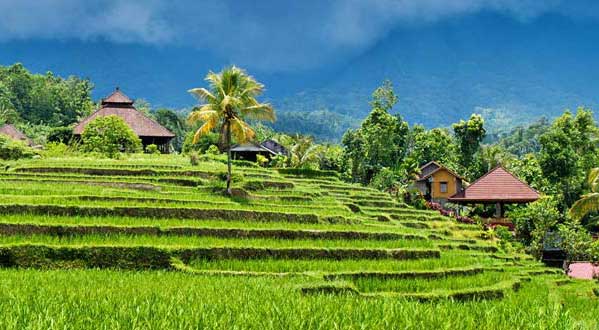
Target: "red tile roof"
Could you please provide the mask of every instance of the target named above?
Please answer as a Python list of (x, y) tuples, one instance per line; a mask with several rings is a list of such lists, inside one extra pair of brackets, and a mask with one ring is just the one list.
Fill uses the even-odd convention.
[(92, 120), (99, 116), (104, 116), (115, 115), (123, 119), (128, 126), (140, 137), (176, 137), (173, 133), (161, 125), (133, 107), (133, 101), (117, 89), (116, 91), (107, 98), (103, 100), (101, 108), (96, 111), (76, 125), (73, 130), (73, 135), (81, 135), (86, 125)]
[(495, 202), (518, 203), (532, 202), (540, 198), (539, 193), (509, 172), (505, 168), (498, 166), (471, 184), (464, 190), (450, 197), (448, 200), (452, 202)]
[(30, 146), (34, 145), (32, 140), (31, 140), (23, 133), (14, 126), (11, 124), (6, 124), (1, 127), (0, 128), (0, 134), (6, 135), (12, 139), (24, 142), (25, 143)]

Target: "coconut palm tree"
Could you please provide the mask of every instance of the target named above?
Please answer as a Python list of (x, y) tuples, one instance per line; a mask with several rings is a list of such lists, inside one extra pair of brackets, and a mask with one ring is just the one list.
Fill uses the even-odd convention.
[(582, 196), (579, 200), (574, 203), (569, 212), (572, 218), (578, 220), (582, 218), (589, 213), (593, 211), (599, 211), (599, 168), (592, 168), (589, 173), (588, 182), (591, 192)]
[(252, 140), (255, 134), (251, 127), (246, 123), (244, 119), (265, 120), (275, 121), (274, 109), (267, 103), (259, 103), (255, 98), (264, 91), (264, 86), (258, 82), (242, 69), (232, 66), (223, 70), (219, 73), (209, 72), (205, 79), (209, 84), (209, 88), (195, 88), (188, 91), (204, 103), (193, 110), (188, 119), (191, 124), (200, 121), (204, 122), (195, 133), (193, 141), (197, 143), (200, 137), (216, 129), (220, 135), (221, 146), (225, 147), (227, 151), (227, 193), (231, 195), (231, 143), (233, 138), (237, 143), (244, 143)]

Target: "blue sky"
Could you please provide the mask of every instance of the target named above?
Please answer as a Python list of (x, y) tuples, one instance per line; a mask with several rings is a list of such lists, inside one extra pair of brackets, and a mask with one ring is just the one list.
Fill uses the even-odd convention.
[(210, 52), (221, 61), (239, 63), (248, 67), (271, 72), (298, 71), (317, 68), (363, 52), (397, 28), (410, 29), (456, 17), (488, 12), (511, 16), (515, 21), (530, 22), (545, 14), (559, 14), (578, 20), (596, 20), (599, 15), (599, 1), (534, 0), (321, 0), (283, 1), (271, 0), (257, 1), (233, 0), (211, 1), (183, 0), (174, 1), (164, 0), (0, 0), (0, 11), (3, 17), (0, 21), (0, 41), (16, 41), (45, 40), (104, 41), (117, 45), (138, 44), (156, 47), (189, 47)]
[(0, 66), (20, 62), (38, 74), (50, 71), (62, 76), (75, 75), (91, 79), (95, 85), (93, 96), (97, 100), (119, 86), (133, 98), (145, 98), (155, 106), (190, 107), (196, 102), (186, 91), (190, 88), (202, 86), (205, 74), (234, 63), (246, 69), (267, 87), (265, 98), (274, 103), (279, 111), (310, 111), (324, 108), (361, 119), (366, 114), (371, 91), (385, 79), (393, 80), (401, 98), (396, 110), (412, 121), (432, 125), (446, 125), (482, 108), (510, 114), (527, 114), (530, 119), (543, 115), (553, 116), (568, 108), (574, 109), (580, 105), (599, 107), (599, 0), (304, 0), (300, 1), (264, 0), (175, 1), (163, 0), (0, 0)]

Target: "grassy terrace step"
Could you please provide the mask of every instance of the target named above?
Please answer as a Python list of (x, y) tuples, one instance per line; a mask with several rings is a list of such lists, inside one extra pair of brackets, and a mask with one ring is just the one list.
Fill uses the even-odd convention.
[(39, 215), (25, 214), (14, 214), (0, 216), (0, 223), (12, 224), (17, 223), (47, 225), (91, 225), (126, 226), (135, 227), (150, 226), (162, 228), (179, 227), (206, 228), (253, 229), (299, 230), (342, 231), (350, 231), (396, 233), (410, 235), (426, 235), (430, 240), (432, 235), (437, 235), (437, 239), (454, 238), (447, 236), (443, 236), (423, 231), (404, 228), (397, 226), (377, 226), (362, 222), (350, 223), (331, 223), (323, 222), (313, 223), (262, 221), (246, 221), (242, 219), (235, 220), (207, 219), (154, 218), (144, 217), (99, 216), (95, 217), (78, 215), (74, 216), (55, 216), (44, 214)]
[(312, 239), (329, 240), (333, 239), (356, 240), (426, 240), (426, 236), (410, 234), (402, 234), (390, 232), (341, 231), (305, 230), (270, 229), (213, 228), (199, 227), (177, 227), (163, 228), (155, 226), (139, 226), (135, 227), (125, 226), (91, 225), (45, 225), (26, 223), (0, 223), (0, 235), (38, 235), (67, 236), (113, 234), (171, 236), (204, 236), (224, 238), (267, 238), (290, 239)]
[(66, 180), (58, 178), (19, 178), (15, 177), (5, 178), (0, 174), (1, 181), (16, 184), (24, 182), (27, 183), (43, 183), (66, 184), (70, 184), (99, 186), (123, 189), (129, 189), (145, 191), (157, 191), (161, 189), (159, 185), (147, 183), (117, 181), (102, 181), (79, 179), (66, 179)]
[[(90, 200), (67, 196), (41, 196), (37, 199), (32, 196), (10, 196), (13, 205), (38, 205), (55, 206), (63, 208), (73, 207), (77, 208), (117, 210), (117, 214), (126, 214), (121, 212), (129, 212), (133, 216), (145, 216), (145, 209), (157, 209), (154, 217), (162, 218), (166, 217), (191, 219), (192, 218), (215, 218), (215, 216), (202, 217), (203, 214), (208, 214), (212, 211), (219, 213), (232, 213), (228, 215), (224, 215), (225, 219), (235, 218), (245, 219), (237, 216), (247, 214), (251, 218), (257, 221), (262, 214), (271, 221), (275, 221), (273, 213), (282, 214), (281, 221), (287, 218), (286, 214), (292, 214), (295, 219), (289, 221), (300, 221), (297, 216), (312, 215), (324, 221), (351, 222), (358, 222), (361, 217), (355, 215), (348, 209), (340, 205), (332, 205), (328, 207), (311, 207), (304, 205), (291, 206), (283, 204), (274, 204), (258, 202), (254, 203), (216, 202), (209, 201), (205, 202), (181, 202), (181, 203), (166, 201), (161, 202), (144, 199), (94, 198)], [(112, 214), (113, 210), (104, 212), (96, 210), (81, 215), (100, 215)], [(238, 214), (234, 212), (243, 212)], [(68, 213), (75, 215), (77, 213)]]
[(354, 259), (372, 259), (407, 260), (438, 257), (438, 251), (430, 250), (342, 249), (327, 249), (307, 248), (299, 249), (289, 248), (285, 249), (238, 247), (198, 248), (172, 249), (142, 246), (62, 246), (23, 244), (21, 245), (0, 245), (0, 267), (40, 268), (53, 267), (140, 269), (172, 269), (171, 263), (173, 258), (178, 258), (187, 263), (194, 260), (209, 260), (232, 259), (246, 260), (257, 259), (329, 259), (333, 260)]
[[(11, 198), (14, 203), (46, 203), (59, 204), (74, 203), (77, 205), (87, 205), (83, 202), (107, 202), (105, 203), (86, 203), (90, 205), (101, 205), (106, 204), (119, 207), (121, 203), (127, 206), (139, 205), (144, 206), (148, 204), (164, 206), (174, 206), (189, 205), (198, 208), (212, 208), (221, 207), (225, 209), (244, 207), (251, 207), (255, 210), (279, 208), (285, 208), (289, 209), (290, 205), (286, 203), (277, 203), (276, 199), (267, 201), (265, 200), (259, 200), (237, 201), (229, 199), (215, 201), (208, 197), (202, 197), (198, 196), (193, 199), (172, 198), (164, 197), (134, 197), (119, 195), (58, 195), (54, 196), (50, 195), (12, 195), (0, 194), (0, 198)], [(294, 201), (293, 210), (298, 211), (308, 211), (321, 210), (325, 213), (330, 214), (349, 215), (348, 209), (344, 206), (333, 202), (324, 202), (323, 205), (314, 205), (299, 201)]]
[(439, 289), (428, 292), (407, 293), (395, 292), (368, 292), (364, 293), (354, 286), (348, 283), (342, 282), (325, 283), (302, 286), (299, 290), (305, 294), (347, 294), (358, 295), (365, 298), (391, 298), (412, 300), (416, 300), (422, 302), (427, 302), (444, 300), (463, 301), (470, 301), (491, 300), (504, 298), (509, 292), (518, 291), (521, 286), (521, 280), (507, 280), (502, 282), (486, 286), (451, 290)]
[(468, 276), (482, 273), (487, 268), (481, 267), (469, 267), (467, 268), (457, 268), (436, 270), (414, 271), (390, 272), (375, 271), (365, 272), (364, 271), (358, 272), (348, 272), (344, 273), (342, 272), (327, 274), (324, 275), (324, 279), (330, 281), (346, 279), (352, 280), (363, 279), (414, 279), (418, 278), (433, 279), (451, 276)]
[(89, 234), (85, 235), (63, 236), (40, 234), (10, 235), (0, 236), (0, 244), (22, 244), (26, 243), (47, 244), (62, 246), (77, 246), (82, 245), (86, 246), (105, 245), (128, 246), (155, 246), (175, 248), (186, 247), (248, 247), (271, 248), (320, 248), (337, 249), (341, 248), (360, 249), (404, 249), (431, 250), (440, 251), (428, 240), (377, 240), (355, 239), (350, 240), (342, 239), (292, 239), (270, 238), (225, 237), (178, 235), (163, 236), (139, 234), (104, 234)]
[(204, 184), (204, 179), (187, 177), (171, 177), (149, 176), (91, 176), (83, 174), (66, 174), (44, 173), (21, 173), (17, 174), (9, 173), (0, 173), (0, 178), (3, 180), (19, 180), (43, 182), (51, 180), (63, 182), (67, 183), (72, 182), (117, 182), (140, 183), (152, 183), (168, 185), (173, 185), (187, 187), (195, 187)]
[(78, 174), (100, 176), (181, 176), (189, 176), (205, 178), (205, 179), (212, 178), (217, 174), (218, 171), (210, 172), (195, 170), (158, 170), (150, 168), (137, 169), (119, 168), (93, 167), (19, 167), (14, 169), (15, 172), (24, 173), (61, 173)]
[[(314, 214), (285, 213), (261, 211), (239, 210), (200, 209), (164, 207), (91, 207), (48, 205), (14, 204), (5, 204), (0, 206), (0, 214), (25, 214), (46, 215), (69, 216), (120, 216), (137, 217), (160, 218), (203, 219), (238, 220), (242, 219), (250, 221), (277, 221), (310, 223), (318, 223), (322, 219), (318, 215)], [(345, 221), (342, 219), (325, 218), (321, 221)]]
[(394, 272), (411, 272), (443, 270), (457, 268), (483, 267), (488, 268), (506, 265), (508, 262), (500, 261), (487, 257), (474, 257), (458, 252), (442, 253), (441, 258), (435, 258), (408, 260), (354, 260), (350, 259), (342, 260), (282, 260), (272, 259), (250, 260), (194, 260), (188, 264), (193, 268), (199, 270), (216, 270), (262, 272), (285, 273), (301, 273), (306, 272), (319, 273), (323, 276), (332, 273)]

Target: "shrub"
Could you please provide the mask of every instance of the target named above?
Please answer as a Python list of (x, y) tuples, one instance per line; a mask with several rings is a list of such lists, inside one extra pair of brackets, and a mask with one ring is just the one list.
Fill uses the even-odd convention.
[(211, 145), (218, 143), (218, 134), (214, 133), (207, 134), (200, 137), (197, 143), (193, 143), (193, 138), (195, 134), (195, 130), (190, 131), (185, 137), (182, 147), (182, 154), (188, 154), (192, 152), (204, 153)]
[(191, 154), (190, 152), (190, 162), (192, 166), (197, 166), (199, 163), (199, 157), (197, 153), (196, 152), (192, 152)]
[(148, 154), (160, 154), (160, 152), (156, 144), (150, 144), (146, 146), (145, 151)]
[(50, 142), (58, 143), (62, 143), (66, 144), (70, 142), (73, 136), (73, 129), (70, 127), (55, 127), (50, 130), (47, 137), (47, 141)]
[(398, 176), (397, 176), (393, 170), (387, 168), (383, 168), (374, 176), (369, 185), (379, 190), (385, 191), (389, 191), (396, 185), (399, 180)]
[(560, 246), (566, 254), (569, 261), (577, 261), (588, 260), (592, 258), (592, 244), (593, 242), (592, 237), (580, 224), (573, 222), (574, 223), (563, 224), (558, 227), (559, 236), (561, 237)]
[(0, 134), (0, 159), (7, 160), (15, 160), (25, 158), (31, 158), (36, 155), (36, 152), (21, 141), (14, 140), (4, 135)]
[(218, 155), (222, 154), (221, 153), (219, 149), (216, 145), (212, 144), (207, 149), (205, 153), (209, 155), (214, 155), (214, 156)]
[(109, 157), (114, 158), (118, 156), (119, 152), (133, 153), (141, 150), (141, 141), (120, 117), (113, 115), (108, 116), (98, 117), (87, 124), (82, 134), (82, 150), (86, 152), (97, 152)]
[(46, 144), (43, 154), (48, 157), (60, 157), (73, 153), (73, 150), (63, 142), (50, 142)]
[(256, 162), (258, 165), (263, 167), (267, 165), (268, 162), (268, 158), (262, 155), (258, 154), (256, 157)]
[(270, 166), (276, 168), (284, 168), (288, 162), (288, 158), (286, 156), (282, 155), (276, 155), (272, 157), (270, 162)]
[(537, 257), (540, 257), (542, 252), (544, 239), (548, 231), (555, 226), (560, 218), (560, 213), (557, 208), (557, 203), (552, 197), (545, 197), (524, 207), (508, 212), (508, 218), (512, 219), (516, 230), (517, 236), (525, 245), (529, 245), (530, 252)]

